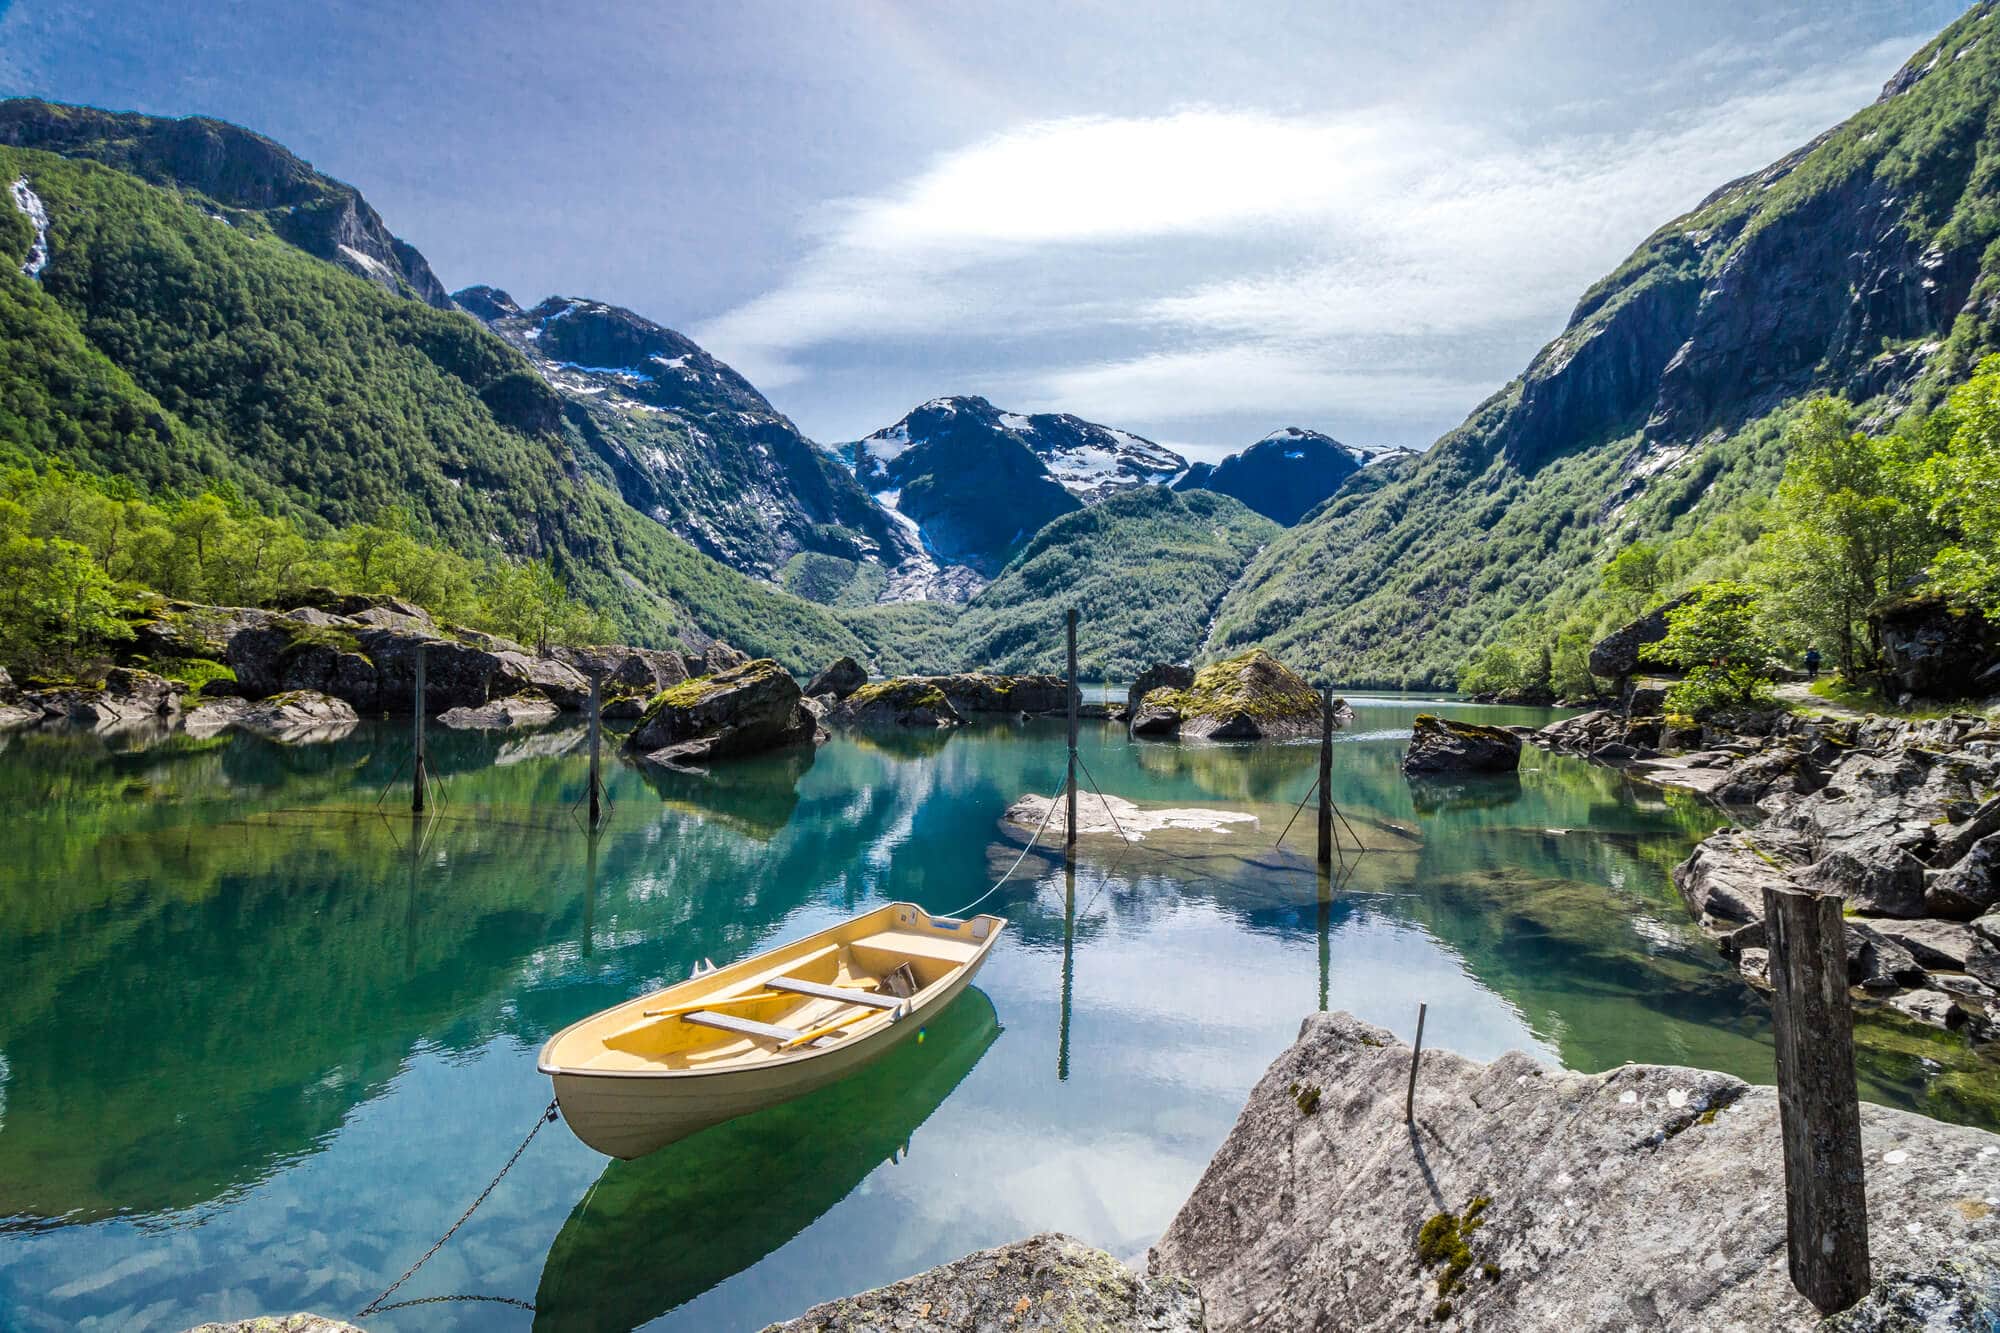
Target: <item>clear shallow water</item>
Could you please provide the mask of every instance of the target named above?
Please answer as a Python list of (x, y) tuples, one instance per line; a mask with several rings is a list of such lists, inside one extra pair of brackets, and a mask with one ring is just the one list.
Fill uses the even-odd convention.
[[(578, 729), (527, 737), (441, 736), (432, 757), (449, 784), (441, 818), (414, 828), (391, 784), (408, 753), (403, 727), (370, 728), (338, 744), (292, 749), (246, 738), (142, 747), (89, 735), (13, 735), (0, 759), (0, 1328), (179, 1328), (200, 1320), (303, 1308), (351, 1314), (425, 1249), (502, 1163), (550, 1095), (533, 1057), (550, 1032), (595, 1009), (892, 898), (950, 911), (981, 891), (1019, 850), (998, 817), (1022, 791), (1054, 789), (1064, 763), (1060, 725), (1035, 722), (930, 735), (840, 736), (815, 754), (739, 762), (706, 778), (650, 775), (612, 764), (609, 827), (589, 840), (573, 812), (586, 780)], [(1426, 1041), (1486, 1059), (1512, 1047), (1589, 1071), (1627, 1060), (1698, 1063), (1769, 1081), (1768, 1011), (1686, 923), (1667, 871), (1721, 817), (1570, 760), (1529, 752), (1519, 778), (1411, 787), (1398, 768), (1415, 701), (1362, 701), (1336, 752), (1336, 798), (1374, 850), (1324, 889), (1310, 866), (1311, 816), (1272, 846), (1315, 770), (1315, 747), (1130, 743), (1116, 727), (1085, 726), (1084, 759), (1105, 791), (1135, 800), (1251, 809), (1261, 831), (1225, 840), (1157, 836), (1135, 849), (1088, 837), (1074, 883), (1038, 853), (987, 906), (1013, 921), (973, 991), (912, 1042), (845, 1084), (629, 1163), (609, 1163), (551, 1125), (482, 1210), (399, 1296), (473, 1292), (537, 1305), (436, 1304), (370, 1318), (370, 1328), (750, 1328), (986, 1245), (1062, 1228), (1129, 1257), (1156, 1238), (1227, 1131), (1252, 1083), (1313, 1008), (1346, 1008), (1408, 1036), (1419, 1000), (1431, 1004)], [(1864, 1096), (1961, 1118), (1988, 1116), (1994, 1078), (1949, 1041), (1872, 1021), (1864, 1026)], [(1546, 712), (1450, 706), (1480, 720), (1539, 723)]]

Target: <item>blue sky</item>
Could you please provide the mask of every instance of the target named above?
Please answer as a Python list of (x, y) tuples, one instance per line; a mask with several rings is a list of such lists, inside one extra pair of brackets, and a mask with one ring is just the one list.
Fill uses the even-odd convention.
[(1653, 230), (1728, 178), (1759, 167), (1865, 104), (1908, 53), (1960, 11), (1952, 4), (1535, 3), (1045, 4), (466, 2), (181, 3), (0, 0), (0, 91), (168, 114), (213, 114), (257, 128), (361, 189), (452, 287), (490, 281), (527, 303), (553, 293), (608, 299), (692, 335), (745, 373), (815, 439), (853, 439), (940, 393), (981, 393), (1014, 410), (1071, 410), (1213, 458), (1288, 423), (1355, 441), (1425, 445), (1511, 376), (1560, 328), (1579, 293)]

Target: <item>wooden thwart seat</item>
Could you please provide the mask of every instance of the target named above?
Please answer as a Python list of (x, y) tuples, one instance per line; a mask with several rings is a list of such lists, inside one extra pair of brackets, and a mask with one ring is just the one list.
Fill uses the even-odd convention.
[(790, 1043), (806, 1035), (803, 1030), (710, 1011), (704, 1010), (680, 1015), (680, 1020), (689, 1024)]
[(895, 997), (788, 977), (775, 977), (765, 983), (767, 989), (799, 994), (888, 1010), (898, 1009), (905, 1002)]

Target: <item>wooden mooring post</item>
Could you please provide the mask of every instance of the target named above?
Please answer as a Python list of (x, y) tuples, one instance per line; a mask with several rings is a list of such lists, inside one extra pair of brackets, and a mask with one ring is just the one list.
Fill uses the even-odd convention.
[(1321, 867), (1331, 866), (1334, 854), (1333, 840), (1334, 830), (1331, 791), (1333, 723), (1334, 719), (1331, 690), (1330, 685), (1322, 690), (1322, 720), (1318, 777), (1318, 812), (1317, 862)]
[(414, 749), (412, 813), (421, 815), (425, 810), (426, 790), (425, 691), (426, 652), (420, 643), (415, 654), (413, 702), (413, 731)]
[(595, 830), (600, 822), (602, 785), (600, 776), (601, 724), (601, 697), (602, 673), (594, 670), (590, 675), (588, 735), (588, 824), (590, 829)]
[(1777, 1080), (1784, 1157), (1790, 1277), (1796, 1288), (1824, 1315), (1849, 1308), (1868, 1291), (1870, 1278), (1864, 1166), (1854, 1065), (1852, 1021), (1841, 898), (1766, 884), (1764, 900), (1773, 1009)]
[(1427, 1003), (1420, 1003), (1418, 1021), (1412, 1051), (1406, 1097), (1406, 1107), (1405, 1116), (1406, 1124), (1413, 1124), (1414, 1094), (1417, 1081), (1427, 1009)]
[(1078, 666), (1076, 640), (1079, 615), (1074, 607), (1066, 612), (1067, 681), (1067, 729), (1068, 755), (1066, 789), (1067, 815), (1065, 850), (1065, 864), (1074, 864), (1078, 819), (1078, 800), (1077, 789), (1079, 704), (1078, 695)]

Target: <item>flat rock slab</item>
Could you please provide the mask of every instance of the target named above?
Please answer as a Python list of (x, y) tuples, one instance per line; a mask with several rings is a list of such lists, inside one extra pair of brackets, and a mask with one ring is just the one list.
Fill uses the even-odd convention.
[[(1248, 813), (1196, 807), (1148, 809), (1119, 797), (1088, 792), (1078, 795), (1078, 836), (1100, 834), (1123, 835), (1134, 840), (1143, 840), (1147, 834), (1169, 830), (1223, 833), (1257, 828), (1259, 817)], [(1067, 802), (1029, 793), (1015, 802), (1006, 813), (1005, 820), (1033, 831), (1047, 821), (1045, 836), (1067, 831)]]
[(279, 1316), (260, 1316), (242, 1320), (206, 1323), (185, 1331), (185, 1333), (364, 1333), (360, 1328), (339, 1320), (307, 1312)]
[[(1817, 1327), (1819, 1316), (1791, 1285), (1787, 1271), (1782, 1151), (1775, 1091), (1710, 1071), (1631, 1065), (1594, 1076), (1550, 1070), (1515, 1052), (1484, 1065), (1444, 1051), (1423, 1052), (1413, 1129), (1402, 1118), (1411, 1053), (1388, 1032), (1343, 1014), (1309, 1016), (1296, 1043), (1269, 1068), (1193, 1194), (1150, 1255), (1154, 1269), (1193, 1277), (1212, 1329), (1636, 1329), (1791, 1330)], [(1875, 1290), (1843, 1328), (1984, 1328), (2000, 1314), (2000, 1136), (1864, 1104), (1862, 1114)], [(1462, 1284), (1440, 1296), (1441, 1266), (1420, 1266), (1416, 1241), (1427, 1220), (1448, 1213), (1463, 1216), (1482, 1197)], [(1944, 1309), (1956, 1323), (1895, 1322), (1910, 1308)]]
[(767, 1328), (764, 1333), (943, 1333), (954, 1330), (1090, 1330), (1096, 1333), (1198, 1333), (1205, 1328), (1199, 1295), (1185, 1278), (1139, 1276), (1108, 1254), (1061, 1234), (1045, 1233), (1007, 1246), (979, 1252), (885, 1287), (815, 1306), (796, 1318)]

